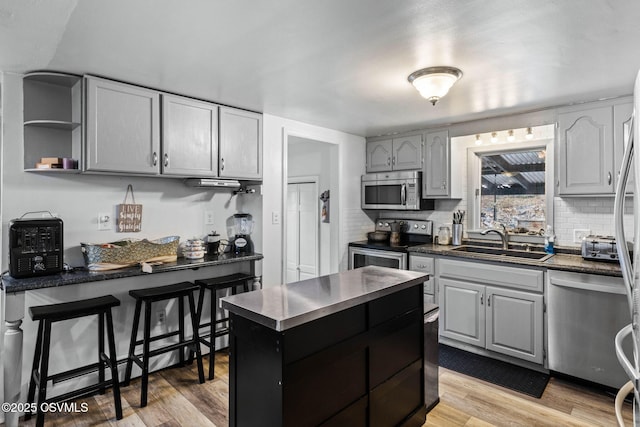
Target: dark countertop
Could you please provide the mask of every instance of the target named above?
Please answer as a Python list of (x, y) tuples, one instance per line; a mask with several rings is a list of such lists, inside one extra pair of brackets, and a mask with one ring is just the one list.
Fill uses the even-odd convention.
[[(412, 246), (407, 249), (410, 253), (418, 253), (467, 259), (494, 262), (501, 264), (511, 264), (515, 266), (525, 266), (538, 267), (550, 270), (558, 270), (581, 273), (614, 276), (620, 277), (622, 276), (619, 264), (615, 262), (591, 261), (583, 259), (581, 255), (572, 253), (570, 250), (560, 251), (545, 261), (538, 261), (529, 259), (508, 257), (497, 259), (491, 259), (481, 254), (467, 253), (451, 251), (454, 246), (448, 246), (433, 244), (426, 244), (418, 246)], [(469, 242), (463, 242), (466, 244), (474, 244)]]
[(282, 331), (376, 299), (422, 283), (430, 276), (412, 271), (373, 266), (365, 267), (297, 282), (222, 298), (222, 308), (276, 331)]
[(179, 258), (174, 262), (169, 262), (153, 267), (152, 273), (144, 273), (139, 266), (105, 271), (91, 271), (83, 267), (76, 267), (72, 271), (51, 275), (37, 277), (16, 279), (6, 274), (2, 275), (1, 288), (7, 293), (12, 293), (44, 288), (70, 285), (145, 275), (174, 271), (194, 269), (241, 262), (262, 260), (263, 255), (257, 253), (248, 255), (223, 254), (211, 256), (206, 256), (202, 259), (194, 260)]

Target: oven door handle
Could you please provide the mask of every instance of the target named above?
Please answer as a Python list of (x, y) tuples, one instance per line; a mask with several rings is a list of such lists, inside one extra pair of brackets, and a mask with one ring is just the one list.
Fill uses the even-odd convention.
[(406, 184), (403, 183), (401, 187), (401, 204), (404, 206), (406, 206)]

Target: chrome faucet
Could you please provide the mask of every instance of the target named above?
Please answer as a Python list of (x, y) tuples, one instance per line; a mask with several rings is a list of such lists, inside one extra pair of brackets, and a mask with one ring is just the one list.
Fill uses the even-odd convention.
[(502, 224), (503, 230), (496, 229), (494, 228), (485, 230), (480, 233), (482, 235), (486, 235), (491, 232), (493, 232), (497, 234), (501, 237), (502, 243), (502, 249), (507, 250), (509, 247), (508, 241), (509, 237), (508, 238), (508, 233), (505, 226), (503, 225)]

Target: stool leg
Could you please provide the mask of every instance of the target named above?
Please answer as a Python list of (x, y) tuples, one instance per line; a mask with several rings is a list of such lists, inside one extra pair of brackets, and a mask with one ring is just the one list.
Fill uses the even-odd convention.
[[(201, 286), (199, 291), (199, 295), (197, 307), (197, 320), (198, 328), (200, 328), (202, 311), (203, 307), (203, 301), (206, 287), (202, 286)], [(189, 363), (190, 365), (193, 361), (194, 351), (196, 349), (189, 348), (188, 364)]]
[(123, 418), (118, 374), (117, 363), (117, 358), (115, 346), (115, 342), (112, 315), (110, 308), (106, 313), (108, 342), (109, 348), (109, 357), (113, 388), (114, 402), (116, 410), (116, 419), (120, 420)]
[(48, 376), (48, 368), (50, 348), (51, 320), (45, 320), (43, 341), (42, 356), (40, 368), (40, 372), (38, 398), (38, 404), (36, 420), (36, 427), (44, 427), (44, 413), (41, 408), (42, 403), (44, 403), (46, 399), (46, 392)]
[[(178, 297), (179, 319), (179, 335), (178, 333), (180, 343), (185, 343), (184, 322), (184, 300), (182, 296)], [(179, 362), (180, 366), (184, 366), (184, 347), (179, 348)], [(193, 317), (193, 312), (191, 312), (191, 313)]]
[[(38, 329), (34, 356), (31, 373), (27, 402), (31, 404), (34, 400), (35, 395), (36, 379), (36, 375), (38, 375), (38, 370), (41, 360), (40, 360), (42, 348), (42, 338), (44, 325), (42, 319), (38, 325)], [(29, 420), (31, 417), (31, 411), (26, 411), (24, 420)]]
[(144, 334), (143, 343), (143, 360), (141, 394), (141, 407), (145, 407), (147, 404), (147, 395), (148, 383), (149, 363), (150, 341), (151, 306), (151, 302), (146, 300), (145, 305)]
[(216, 324), (217, 314), (217, 291), (214, 287), (210, 291), (210, 297), (211, 315), (209, 349), (209, 364), (208, 379), (213, 381), (214, 377), (215, 355)]
[(249, 280), (245, 280), (244, 283), (244, 290), (245, 292), (249, 292), (250, 291)]
[(127, 360), (125, 373), (125, 377), (123, 382), (123, 386), (128, 386), (130, 382), (133, 360), (135, 356), (135, 349), (136, 345), (139, 322), (141, 309), (141, 300), (136, 300), (136, 303), (130, 343)]
[(99, 392), (102, 396), (106, 390), (104, 386), (105, 378), (105, 372), (103, 360), (101, 355), (105, 353), (104, 344), (104, 312), (98, 314), (98, 364), (99, 382), (102, 386), (100, 387)]
[(199, 381), (201, 384), (205, 382), (202, 360), (200, 348), (200, 343), (199, 338), (197, 318), (194, 301), (193, 292), (188, 292), (189, 303), (190, 315), (192, 323), (193, 333), (193, 343), (195, 347), (195, 351), (197, 360), (198, 371)]

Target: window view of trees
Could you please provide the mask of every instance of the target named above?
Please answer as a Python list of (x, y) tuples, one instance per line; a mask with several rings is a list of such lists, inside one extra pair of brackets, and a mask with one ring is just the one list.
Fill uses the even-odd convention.
[(482, 163), (480, 205), (480, 228), (491, 228), (503, 225), (513, 232), (534, 234), (544, 230), (546, 221), (545, 177), (546, 159), (545, 149), (514, 151), (481, 155)]

